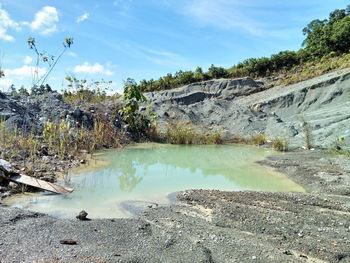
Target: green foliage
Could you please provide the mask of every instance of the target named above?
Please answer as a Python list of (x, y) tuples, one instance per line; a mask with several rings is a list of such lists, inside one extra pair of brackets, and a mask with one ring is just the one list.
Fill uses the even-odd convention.
[(139, 87), (133, 79), (128, 78), (124, 85), (123, 102), (124, 100), (125, 104), (119, 111), (122, 116), (124, 121), (129, 124), (132, 130), (140, 132), (140, 131), (147, 130), (151, 125), (151, 121), (148, 116), (143, 115), (139, 112), (139, 108), (140, 108), (139, 104), (147, 102), (147, 98), (143, 95)]
[(328, 20), (313, 20), (303, 29), (303, 33), (306, 35), (306, 39), (304, 40), (303, 44), (308, 52), (314, 57), (321, 57), (331, 52), (344, 53), (349, 52), (350, 44), (349, 40), (350, 38), (350, 19), (349, 14), (350, 9), (349, 6), (345, 9), (337, 9), (330, 13)]
[(212, 64), (210, 68), (208, 70), (208, 76), (209, 74), (210, 78), (215, 79), (224, 78), (228, 76), (226, 69), (225, 69), (222, 67), (217, 67)]
[(108, 97), (107, 93), (111, 88), (112, 81), (106, 81), (103, 79), (100, 81), (90, 81), (90, 82), (85, 79), (78, 79), (73, 76), (68, 76), (65, 78), (68, 83), (67, 86), (69, 89), (64, 91), (63, 98), (68, 101), (76, 101), (97, 102), (101, 102), (105, 101)]
[(39, 87), (35, 85), (31, 88), (31, 94), (34, 95), (41, 95), (52, 92), (52, 90), (49, 84), (45, 84), (44, 86), (43, 84), (39, 86)]
[(211, 79), (216, 78), (223, 78), (228, 77), (228, 73), (226, 69), (212, 65), (208, 70), (208, 72), (204, 73), (201, 67), (197, 67), (195, 71), (177, 71), (174, 75), (170, 73), (162, 77), (157, 80), (150, 79), (149, 81), (145, 80), (141, 80), (139, 84), (137, 85), (142, 92), (148, 92), (162, 90), (166, 90), (176, 88), (180, 86), (187, 85), (193, 83)]
[(337, 138), (332, 144), (330, 148), (330, 151), (334, 153), (344, 155), (348, 157), (350, 157), (350, 151), (343, 149), (344, 144), (345, 144), (346, 139), (343, 137), (339, 137), (341, 138)]
[(29, 96), (29, 94), (28, 90), (23, 87), (25, 86), (21, 86), (19, 90), (18, 89), (18, 94), (24, 96)]

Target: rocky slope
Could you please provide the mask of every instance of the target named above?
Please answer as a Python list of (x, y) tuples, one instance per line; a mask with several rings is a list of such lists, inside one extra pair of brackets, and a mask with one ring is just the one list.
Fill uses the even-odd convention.
[[(329, 148), (340, 138), (350, 138), (350, 69), (344, 69), (293, 85), (270, 88), (266, 88), (263, 82), (247, 78), (232, 80), (221, 79), (192, 84), (181, 88), (167, 91), (146, 94), (150, 101), (152, 108), (160, 117), (161, 128), (165, 122), (176, 123), (190, 123), (203, 130), (220, 130), (227, 139), (236, 135), (247, 136), (265, 132), (269, 139), (279, 138), (288, 139), (291, 145), (299, 147), (305, 146), (305, 133), (304, 122), (310, 129), (312, 144), (316, 147)], [(345, 140), (345, 147), (350, 148), (350, 141)]]
[(15, 128), (21, 131), (28, 132), (41, 133), (44, 126), (45, 122), (52, 122), (59, 123), (62, 119), (73, 125), (78, 125), (91, 128), (93, 124), (93, 116), (96, 111), (96, 107), (93, 105), (80, 105), (77, 103), (67, 103), (62, 99), (62, 95), (56, 92), (53, 92), (42, 95), (32, 96), (15, 96), (8, 94), (0, 93), (0, 120), (5, 122), (5, 126), (10, 129), (14, 129)]

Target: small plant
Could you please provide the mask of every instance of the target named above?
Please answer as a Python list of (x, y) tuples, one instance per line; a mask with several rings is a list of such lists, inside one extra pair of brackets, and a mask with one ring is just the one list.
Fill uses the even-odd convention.
[[(65, 38), (63, 44), (63, 49), (57, 57), (57, 58), (54, 56), (49, 54), (45, 51), (39, 51), (37, 47), (35, 38), (31, 37), (29, 37), (27, 41), (29, 48), (35, 52), (36, 56), (36, 62), (35, 67), (32, 78), (32, 83), (34, 88), (39, 88), (45, 84), (45, 82), (52, 71), (62, 56), (66, 51), (67, 49), (71, 48), (71, 47), (73, 43), (73, 38)], [(47, 65), (47, 69), (45, 74), (41, 75), (39, 75), (39, 67), (41, 62), (46, 64)]]
[(272, 140), (272, 148), (275, 150), (279, 151), (284, 152), (288, 151), (288, 147), (289, 145), (287, 140), (279, 138), (275, 138), (277, 139)]
[(260, 146), (266, 144), (267, 141), (266, 136), (265, 134), (258, 134), (251, 136), (248, 140), (249, 143), (255, 145)]
[(85, 79), (78, 79), (73, 76), (68, 76), (65, 78), (68, 83), (67, 86), (70, 90), (65, 90), (63, 94), (63, 98), (68, 101), (79, 101), (94, 102), (96, 103), (105, 101), (109, 97), (106, 92), (111, 90), (112, 81), (106, 81), (103, 79), (100, 81), (88, 81)]
[(196, 131), (192, 127), (184, 125), (169, 125), (167, 128), (165, 136), (168, 143), (175, 144), (193, 144), (197, 135)]
[(234, 135), (230, 140), (231, 143), (243, 144), (247, 144), (247, 138), (246, 140), (243, 136), (239, 135)]
[(124, 121), (129, 124), (132, 130), (139, 132), (143, 130), (147, 130), (151, 125), (151, 120), (145, 115), (140, 113), (139, 110), (140, 106), (138, 105), (141, 103), (146, 103), (147, 99), (142, 93), (135, 80), (128, 78), (124, 85), (123, 102), (124, 100), (125, 104), (119, 111), (122, 116)]
[(344, 155), (350, 157), (350, 151), (345, 149), (344, 150), (344, 146), (346, 139), (343, 137), (339, 137), (341, 138), (338, 138), (332, 143), (330, 151), (334, 153)]
[(221, 144), (223, 143), (223, 139), (221, 133), (217, 130), (211, 133), (205, 134), (200, 136), (200, 144)]

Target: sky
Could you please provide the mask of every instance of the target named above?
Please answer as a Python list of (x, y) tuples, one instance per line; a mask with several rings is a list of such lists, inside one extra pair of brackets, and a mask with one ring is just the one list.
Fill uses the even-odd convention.
[[(66, 51), (49, 76), (48, 82), (53, 89), (60, 90), (67, 88), (66, 75), (74, 76), (79, 79), (113, 81), (112, 88), (118, 92), (122, 91), (123, 83), (129, 76), (139, 82), (142, 79), (156, 79), (168, 73), (174, 73), (179, 70), (194, 70), (198, 65), (205, 70), (212, 64), (228, 68), (247, 58), (267, 56), (283, 50), (299, 50), (304, 37), (301, 30), (313, 19), (325, 19), (332, 10), (339, 8), (345, 8), (350, 2), (343, 0), (230, 0), (83, 0), (0, 0), (0, 65), (6, 76), (0, 79), (0, 90), (6, 90), (12, 83), (18, 88), (23, 85), (30, 90), (33, 82), (32, 78), (36, 59), (35, 53), (28, 48), (27, 39), (34, 36), (39, 51), (45, 51), (49, 54), (56, 56), (62, 51), (64, 38), (72, 37), (75, 43)], [(44, 74), (48, 68), (42, 63), (38, 70), (39, 74)]]

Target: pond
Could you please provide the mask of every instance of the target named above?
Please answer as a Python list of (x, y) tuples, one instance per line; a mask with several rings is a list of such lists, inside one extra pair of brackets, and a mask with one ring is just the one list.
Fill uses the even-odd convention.
[(291, 192), (304, 192), (303, 188), (285, 176), (276, 172), (272, 168), (256, 164), (255, 162), (276, 153), (270, 150), (254, 147), (231, 145), (193, 146), (184, 146), (146, 143), (115, 150), (106, 151), (95, 155), (88, 165), (70, 172), (68, 186), (75, 188), (74, 192), (68, 195), (54, 195), (49, 193), (27, 194), (14, 197), (6, 202), (10, 205), (39, 212), (44, 212), (58, 217), (71, 218), (78, 214), (83, 209), (88, 212), (90, 218), (107, 218), (130, 217), (145, 206), (165, 205), (174, 202), (176, 192), (188, 189), (213, 189), (233, 191), (245, 190)]

